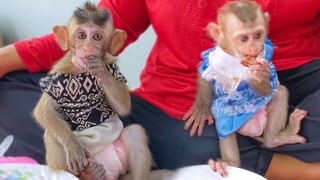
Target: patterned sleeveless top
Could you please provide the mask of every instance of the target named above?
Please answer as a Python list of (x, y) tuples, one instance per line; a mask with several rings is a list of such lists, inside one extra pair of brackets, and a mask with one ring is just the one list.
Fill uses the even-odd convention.
[[(50, 74), (45, 77), (40, 79), (40, 88), (54, 99), (60, 107), (59, 108), (59, 112), (63, 115), (64, 119), (68, 122), (72, 130), (79, 130), (89, 128), (100, 124), (116, 114), (116, 112), (108, 105), (105, 94), (102, 89), (99, 85), (96, 78), (90, 74), (86, 72), (82, 73), (76, 74), (66, 74), (56, 73)], [(126, 82), (125, 77), (120, 73), (119, 68), (115, 63), (113, 63), (106, 66), (111, 75), (121, 82)]]

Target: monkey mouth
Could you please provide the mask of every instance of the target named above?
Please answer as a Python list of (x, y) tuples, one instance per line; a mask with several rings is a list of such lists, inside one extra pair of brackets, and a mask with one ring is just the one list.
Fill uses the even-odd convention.
[(99, 56), (93, 55), (87, 55), (80, 58), (81, 59), (84, 61), (88, 61), (86, 60), (92, 59), (99, 58)]

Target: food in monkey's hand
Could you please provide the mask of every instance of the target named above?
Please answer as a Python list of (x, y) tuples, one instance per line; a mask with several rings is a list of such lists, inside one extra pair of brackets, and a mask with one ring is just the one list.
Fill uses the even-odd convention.
[(257, 59), (251, 56), (248, 56), (246, 57), (240, 61), (241, 64), (247, 67), (251, 66), (252, 65), (258, 64), (258, 61), (256, 60)]

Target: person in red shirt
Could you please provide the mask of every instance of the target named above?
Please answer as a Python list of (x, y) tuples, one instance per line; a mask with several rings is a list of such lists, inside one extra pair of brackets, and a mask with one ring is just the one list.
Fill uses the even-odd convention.
[[(217, 159), (219, 155), (218, 140), (214, 124), (210, 125), (193, 123), (190, 134), (190, 129), (184, 130), (185, 122), (183, 117), (192, 105), (195, 97), (197, 70), (201, 52), (212, 47), (213, 41), (206, 36), (205, 28), (208, 23), (216, 20), (216, 11), (228, 0), (188, 0), (180, 1), (164, 0), (160, 1), (144, 0), (100, 0), (98, 7), (107, 8), (112, 12), (115, 27), (126, 31), (129, 35), (124, 48), (135, 41), (149, 26), (153, 27), (157, 37), (140, 77), (141, 85), (132, 91), (132, 111), (129, 117), (122, 119), (125, 124), (136, 123), (142, 124), (146, 130), (149, 137), (150, 147), (158, 168), (176, 169), (184, 166), (207, 163), (209, 158)], [(317, 108), (320, 100), (320, 0), (295, 1), (275, 0), (255, 0), (264, 10), (270, 14), (270, 28), (269, 37), (275, 46), (273, 62), (277, 69), (280, 82), (290, 90), (290, 106), (304, 109), (308, 111), (308, 115), (302, 122), (300, 134), (308, 140), (306, 144), (285, 145), (274, 149), (264, 149), (253, 139), (239, 135), (238, 139), (241, 156), (242, 167), (272, 179), (277, 178), (295, 179), (301, 177), (308, 179), (306, 175), (320, 178), (320, 130), (320, 112)], [(59, 49), (51, 33), (42, 37), (18, 42), (0, 49), (0, 101), (0, 139), (10, 133), (19, 135), (11, 154), (18, 155), (28, 155), (43, 163), (42, 131), (33, 124), (30, 115), (40, 95), (38, 84), (38, 79), (44, 75), (51, 67), (65, 53)], [(190, 137), (196, 129), (200, 133), (196, 136)], [(30, 72), (17, 71), (26, 69)]]

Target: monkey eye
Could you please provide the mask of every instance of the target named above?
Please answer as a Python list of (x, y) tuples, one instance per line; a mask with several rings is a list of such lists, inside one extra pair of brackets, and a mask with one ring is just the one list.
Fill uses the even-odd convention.
[(80, 39), (85, 39), (86, 38), (86, 34), (84, 32), (80, 32), (77, 34), (77, 38)]
[(247, 35), (243, 35), (240, 37), (240, 41), (243, 42), (247, 42), (249, 38)]
[(93, 37), (93, 39), (98, 41), (102, 39), (102, 35), (98, 34), (95, 34)]
[(255, 34), (255, 39), (260, 39), (262, 35), (262, 34), (263, 33), (259, 32)]

